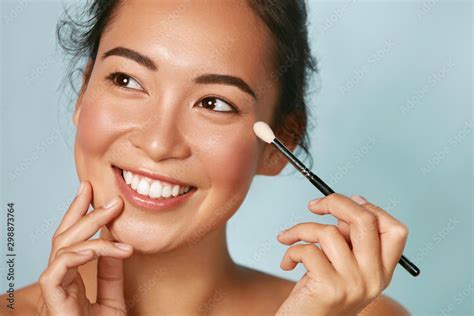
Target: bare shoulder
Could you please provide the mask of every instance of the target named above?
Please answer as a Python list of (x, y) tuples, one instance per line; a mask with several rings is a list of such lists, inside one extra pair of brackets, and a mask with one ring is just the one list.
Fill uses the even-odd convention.
[(20, 315), (25, 316), (34, 315), (38, 315), (41, 310), (42, 301), (41, 298), (41, 291), (38, 283), (33, 283), (29, 285), (16, 290), (12, 293), (5, 293), (0, 296), (0, 315)]
[(244, 295), (243, 300), (245, 303), (245, 311), (242, 310), (240, 314), (259, 315), (274, 315), (289, 295), (294, 286), (295, 282), (269, 273), (245, 267), (240, 267), (244, 270), (243, 287), (243, 291)]
[(365, 307), (358, 315), (361, 316), (383, 315), (406, 316), (410, 315), (409, 311), (401, 304), (397, 301), (390, 297), (385, 295), (380, 295), (370, 304)]
[(259, 292), (263, 293), (267, 291), (271, 291), (273, 293), (272, 296), (283, 296), (287, 297), (295, 285), (296, 284), (294, 281), (284, 278), (278, 276), (270, 273), (253, 269), (247, 267), (243, 267), (246, 271), (248, 282), (251, 288)]
[[(267, 303), (262, 305), (272, 306), (272, 309), (276, 312), (290, 294), (297, 282), (260, 271), (246, 268), (249, 275), (253, 279), (252, 284), (255, 284), (252, 292), (254, 296), (259, 298), (260, 305), (262, 297)], [(388, 296), (382, 294), (357, 315), (362, 316), (388, 315), (399, 316), (409, 316), (410, 314), (406, 308), (394, 299)], [(269, 311), (262, 311), (261, 315), (265, 314)]]

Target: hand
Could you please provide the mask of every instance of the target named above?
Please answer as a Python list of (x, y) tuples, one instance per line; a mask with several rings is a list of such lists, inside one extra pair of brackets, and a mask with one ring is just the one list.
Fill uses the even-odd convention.
[(356, 315), (385, 289), (391, 281), (394, 270), (402, 254), (408, 235), (408, 228), (381, 208), (368, 202), (359, 196), (355, 196), (351, 199), (341, 194), (334, 193), (316, 200), (308, 206), (311, 212), (321, 215), (331, 214), (338, 218), (338, 226), (309, 222), (295, 225), (278, 236), (280, 242), (287, 245), (300, 241), (309, 243), (294, 245), (288, 248), (280, 264), (283, 270), (293, 270), (298, 263), (303, 263), (307, 272), (296, 284), (289, 296), (278, 310), (276, 315)]
[[(124, 301), (122, 260), (132, 254), (133, 250), (131, 246), (102, 239), (89, 239), (103, 226), (118, 216), (123, 208), (123, 201), (117, 197), (104, 206), (86, 214), (92, 197), (92, 187), (88, 182), (84, 182), (82, 190), (74, 200), (63, 218), (52, 239), (52, 247), (48, 265), (39, 278), (39, 282), (43, 300), (46, 306), (45, 314), (50, 315), (126, 315), (126, 306)], [(97, 288), (97, 303), (91, 304), (86, 296), (84, 283), (76, 268), (81, 265), (93, 260), (98, 257)]]

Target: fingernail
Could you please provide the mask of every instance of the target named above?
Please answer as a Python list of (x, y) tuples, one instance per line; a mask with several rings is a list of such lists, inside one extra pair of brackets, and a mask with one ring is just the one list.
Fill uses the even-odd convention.
[(81, 182), (80, 185), (80, 187), (79, 187), (77, 195), (81, 195), (83, 193), (85, 186), (84, 182)]
[(112, 199), (103, 206), (104, 207), (102, 208), (109, 209), (117, 205), (118, 201), (119, 203), (118, 197), (115, 197)]
[(358, 195), (354, 195), (352, 198), (352, 200), (353, 200), (360, 205), (362, 205), (368, 202), (364, 197)]
[(130, 245), (118, 242), (114, 242), (114, 245), (118, 248), (122, 250), (128, 251), (129, 250), (132, 248)]
[(83, 250), (75, 251), (78, 253), (82, 255), (89, 255), (93, 252), (92, 251), (91, 249), (81, 249)]
[(310, 200), (309, 207), (315, 206), (313, 205), (317, 204), (320, 200), (324, 199), (322, 197), (320, 198), (315, 199), (311, 201)]

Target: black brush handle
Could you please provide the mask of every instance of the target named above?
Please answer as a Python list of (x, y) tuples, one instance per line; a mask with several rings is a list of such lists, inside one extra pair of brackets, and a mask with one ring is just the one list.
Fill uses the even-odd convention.
[[(326, 183), (313, 173), (291, 152), (276, 138), (272, 142), (288, 159), (291, 164), (297, 169), (322, 193), (327, 196), (335, 192), (326, 184)], [(419, 276), (420, 272), (419, 268), (409, 260), (403, 255), (402, 255), (398, 262), (401, 266), (413, 276)]]

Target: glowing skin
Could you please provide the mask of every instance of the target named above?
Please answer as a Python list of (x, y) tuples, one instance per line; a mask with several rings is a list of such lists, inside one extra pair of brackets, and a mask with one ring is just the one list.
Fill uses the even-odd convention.
[[(19, 302), (23, 302), (16, 311), (19, 315), (37, 315), (41, 300), (48, 302), (50, 315), (111, 315), (122, 309), (122, 315), (283, 315), (288, 307), (294, 315), (353, 315), (370, 301), (363, 289), (379, 289), (382, 272), (393, 270), (406, 240), (406, 231), (400, 223), (369, 203), (364, 207), (346, 197), (332, 194), (309, 208), (314, 213), (335, 215), (346, 232), (354, 232), (357, 236), (354, 246), (361, 268), (341, 235), (321, 224), (313, 223), (297, 224), (278, 237), (281, 243), (288, 245), (300, 240), (310, 244), (295, 246), (288, 249), (280, 265), (283, 270), (292, 270), (300, 261), (309, 272), (297, 283), (240, 266), (232, 261), (227, 249), (225, 223), (238, 209), (245, 197), (255, 174), (277, 175), (286, 163), (278, 152), (257, 139), (253, 131), (254, 121), (269, 122), (274, 112), (277, 98), (277, 83), (271, 80), (271, 43), (262, 23), (242, 1), (160, 1), (126, 0), (102, 35), (96, 62), (89, 77), (85, 76), (81, 93), (76, 105), (73, 121), (77, 128), (75, 156), (78, 175), (87, 185), (68, 210), (54, 235), (50, 260), (38, 283), (16, 292)], [(154, 212), (135, 207), (125, 199), (118, 199), (116, 207), (108, 210), (101, 207), (114, 196), (120, 195), (112, 166), (144, 170), (172, 177), (196, 187), (197, 191), (184, 203), (170, 211)], [(194, 83), (195, 78), (205, 73), (214, 73), (240, 77), (258, 96), (257, 102), (240, 81), (240, 89), (231, 85)], [(368, 315), (408, 315), (399, 306), (382, 295), (368, 309)], [(217, 112), (201, 107), (200, 101), (209, 96), (216, 96), (233, 104), (239, 112), (235, 114)], [(136, 61), (109, 53), (117, 47), (132, 49), (149, 58)], [(388, 268), (382, 269), (375, 215), (384, 228), (384, 261), (389, 263)], [(132, 77), (124, 81), (127, 87), (119, 87), (110, 82), (112, 72), (122, 72)], [(93, 235), (97, 223), (103, 223), (100, 240), (88, 240), (86, 235)], [(132, 245), (133, 250), (120, 250), (105, 238)], [(76, 251), (93, 249), (100, 259), (94, 259)], [(314, 246), (315, 241), (321, 243), (333, 265)], [(90, 201), (96, 210), (85, 216)], [(216, 105), (219, 110), (232, 109), (220, 102)], [(353, 298), (350, 302), (340, 303), (342, 298)], [(322, 295), (313, 295), (320, 285)], [(292, 151), (295, 146), (283, 140)], [(82, 285), (90, 303), (85, 300)]]
[[(275, 98), (275, 89), (268, 90), (258, 104), (249, 95), (235, 87), (218, 84), (196, 84), (191, 81), (202, 72), (239, 76), (257, 90), (260, 83), (268, 81), (264, 65), (266, 48), (262, 33), (255, 31), (256, 18), (252, 19), (247, 8), (226, 4), (204, 6), (188, 3), (172, 28), (164, 28), (162, 22), (177, 8), (175, 3), (157, 5), (149, 3), (137, 5), (132, 0), (122, 7), (101, 40), (97, 59), (86, 89), (80, 101), (74, 118), (77, 123), (77, 135), (75, 149), (77, 169), (80, 179), (90, 181), (94, 189), (94, 205), (101, 205), (119, 193), (111, 166), (142, 168), (160, 174), (168, 175), (195, 186), (198, 190), (190, 201), (172, 212), (156, 212), (142, 211), (127, 202), (123, 213), (110, 226), (114, 238), (132, 245), (134, 249), (149, 253), (171, 249), (183, 243), (202, 227), (214, 221), (214, 227), (221, 226), (237, 209), (245, 197), (257, 168), (257, 163), (262, 146), (252, 131), (252, 125), (256, 120), (269, 120)], [(102, 60), (102, 53), (118, 46), (130, 48), (152, 58), (159, 69), (153, 72), (123, 56), (110, 56)], [(221, 96), (234, 103), (241, 113), (218, 112), (203, 108), (198, 101), (208, 95)], [(114, 71), (123, 72), (140, 81), (146, 92), (113, 86), (105, 78)], [(219, 5), (236, 8), (223, 10)], [(214, 54), (218, 47), (220, 54)], [(216, 214), (220, 214), (216, 222)]]
[[(111, 166), (141, 168), (178, 179), (199, 189), (190, 200), (174, 210), (167, 212), (152, 212), (140, 209), (125, 201), (124, 211), (102, 231), (102, 238), (115, 239), (133, 246), (135, 254), (124, 262), (125, 268), (126, 295), (134, 293), (134, 289), (147, 280), (159, 266), (168, 273), (160, 281), (161, 286), (147, 293), (147, 300), (165, 308), (165, 301), (155, 299), (174, 293), (176, 288), (194, 294), (192, 301), (198, 301), (211, 295), (209, 286), (229, 282), (232, 278), (241, 279), (243, 271), (230, 260), (225, 242), (225, 223), (238, 209), (246, 195), (254, 175), (270, 173), (269, 169), (258, 167), (264, 158), (264, 144), (255, 137), (252, 127), (256, 120), (270, 121), (277, 97), (277, 83), (270, 80), (269, 50), (268, 33), (249, 8), (235, 3), (213, 1), (211, 5), (200, 2), (160, 2), (126, 1), (101, 38), (97, 59), (85, 89), (77, 103), (73, 119), (77, 129), (75, 156), (79, 178), (91, 182), (94, 191), (93, 206), (100, 206), (119, 193)], [(204, 73), (214, 73), (241, 77), (258, 95), (258, 101), (235, 86), (220, 84), (195, 84), (192, 79)], [(102, 59), (104, 53), (118, 46), (135, 50), (152, 59), (158, 69), (153, 71), (125, 57), (113, 55)], [(213, 111), (202, 107), (199, 102), (205, 96), (216, 96), (232, 102), (240, 113)], [(139, 89), (135, 90), (114, 86), (105, 78), (115, 71), (126, 73), (136, 80), (129, 80), (128, 86)], [(219, 109), (229, 111), (229, 107), (219, 102)], [(189, 283), (190, 277), (197, 288), (194, 292)], [(136, 310), (144, 311), (142, 304), (137, 304)], [(179, 307), (186, 311), (186, 303)]]

